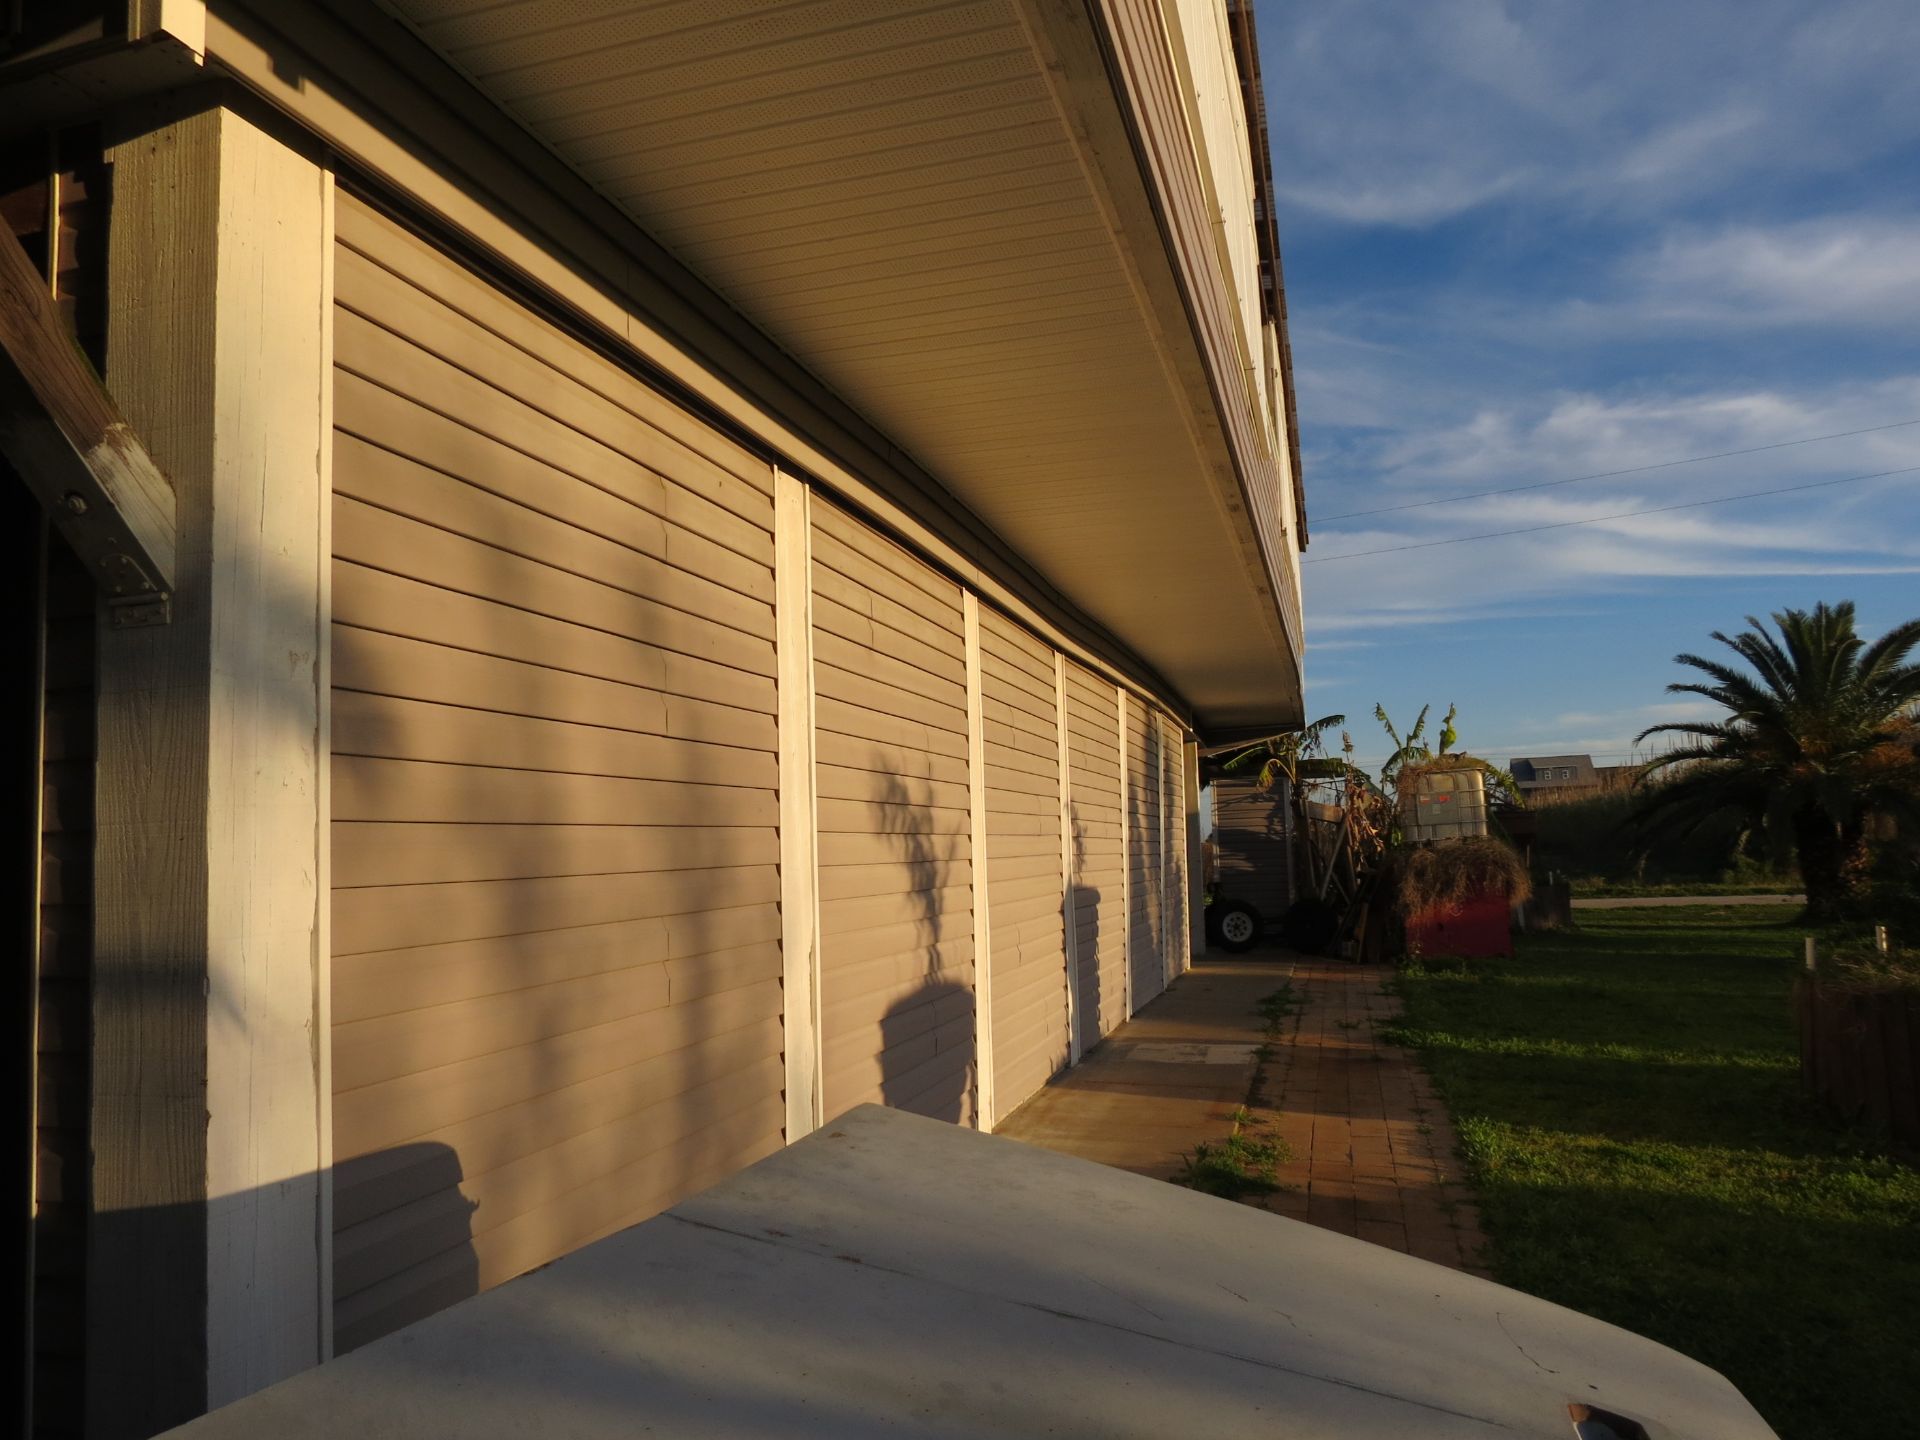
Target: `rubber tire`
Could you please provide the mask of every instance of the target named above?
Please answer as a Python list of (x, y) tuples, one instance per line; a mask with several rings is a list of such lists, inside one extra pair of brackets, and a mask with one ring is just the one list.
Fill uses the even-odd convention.
[(1209, 917), (1211, 928), (1222, 949), (1230, 953), (1243, 953), (1252, 949), (1261, 939), (1262, 923), (1258, 914), (1253, 908), (1239, 901), (1221, 900), (1212, 905)]

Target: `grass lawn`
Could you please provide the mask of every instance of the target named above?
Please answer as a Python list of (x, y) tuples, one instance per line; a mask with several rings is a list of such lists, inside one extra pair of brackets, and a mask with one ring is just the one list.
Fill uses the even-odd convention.
[(1402, 971), (1403, 1043), (1417, 1046), (1453, 1113), (1500, 1281), (1646, 1334), (1727, 1374), (1786, 1440), (1907, 1433), (1920, 1374), (1920, 1171), (1883, 1157), (1827, 1124), (1800, 1096), (1789, 994), (1801, 943), (1793, 926), (1749, 907), (1582, 911), (1578, 932), (1526, 937), (1514, 961), (1434, 962)]
[(1795, 895), (1802, 893), (1797, 879), (1766, 882), (1685, 882), (1650, 884), (1589, 878), (1573, 880), (1572, 887), (1574, 897), (1581, 898), (1706, 897), (1711, 896)]

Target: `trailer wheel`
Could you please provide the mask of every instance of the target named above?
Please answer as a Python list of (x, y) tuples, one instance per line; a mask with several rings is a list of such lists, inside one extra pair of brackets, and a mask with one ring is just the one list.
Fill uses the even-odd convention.
[(1213, 928), (1221, 946), (1230, 953), (1242, 953), (1252, 948), (1260, 939), (1262, 927), (1258, 913), (1240, 901), (1222, 900), (1213, 905)]

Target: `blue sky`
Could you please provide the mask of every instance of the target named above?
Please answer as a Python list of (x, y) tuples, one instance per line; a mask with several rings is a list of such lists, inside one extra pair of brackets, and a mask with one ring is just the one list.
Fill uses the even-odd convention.
[(1784, 607), (1853, 598), (1869, 634), (1920, 613), (1920, 472), (1758, 500), (1342, 561), (1338, 555), (1920, 466), (1920, 425), (1515, 494), (1337, 520), (1342, 514), (1920, 420), (1920, 5), (1911, 0), (1557, 3), (1539, 0), (1259, 0), (1258, 17), (1285, 262), (1311, 532), (1306, 569), (1308, 715), (1345, 711), (1363, 759), (1383, 753), (1374, 702), (1405, 724), (1423, 703), (1459, 703), (1462, 744), (1493, 759), (1564, 749), (1624, 760), (1637, 730), (1702, 710), (1663, 693), (1676, 651), (1712, 651), (1708, 633)]

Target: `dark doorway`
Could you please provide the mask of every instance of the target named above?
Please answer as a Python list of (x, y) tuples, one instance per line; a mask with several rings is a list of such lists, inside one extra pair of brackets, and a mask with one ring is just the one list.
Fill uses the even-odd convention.
[(0, 911), (7, 925), (5, 1146), (10, 1225), (4, 1260), (5, 1294), (23, 1342), (10, 1363), (19, 1433), (50, 1437), (82, 1433), (86, 1219), (88, 1206), (91, 1010), (91, 911), (94, 792), (95, 599), (91, 580), (73, 553), (47, 526), (37, 503), (16, 476), (0, 474), (0, 587), (4, 585), (4, 684), (0, 686), (0, 766), (4, 766), (4, 874), (0, 876)]

